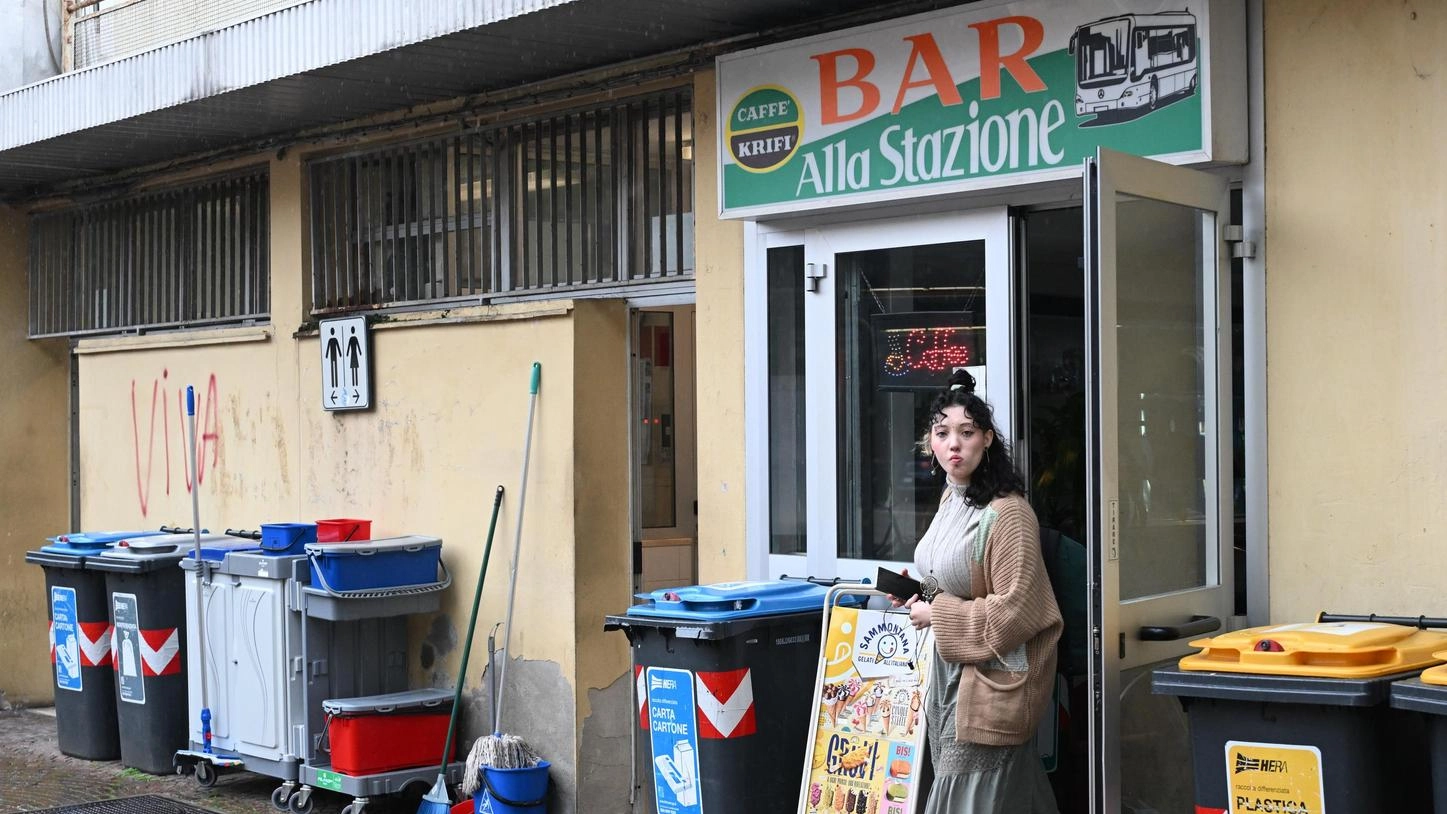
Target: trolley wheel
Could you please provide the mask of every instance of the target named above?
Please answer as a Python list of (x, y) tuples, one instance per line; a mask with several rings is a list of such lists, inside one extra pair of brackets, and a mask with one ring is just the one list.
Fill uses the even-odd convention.
[(311, 814), (314, 806), (314, 802), (311, 798), (311, 792), (310, 788), (304, 787), (302, 789), (291, 795), (288, 801), (289, 810), (295, 814)]
[(275, 789), (270, 796), (271, 803), (276, 810), (284, 812), (288, 810), (288, 800), (291, 794), (291, 788), (287, 785), (282, 785)]
[(200, 760), (195, 765), (195, 778), (198, 784), (204, 788), (211, 788), (216, 784), (218, 777), (218, 772), (215, 766), (207, 760)]
[(363, 814), (366, 804), (355, 802), (346, 806), (341, 810), (340, 814)]

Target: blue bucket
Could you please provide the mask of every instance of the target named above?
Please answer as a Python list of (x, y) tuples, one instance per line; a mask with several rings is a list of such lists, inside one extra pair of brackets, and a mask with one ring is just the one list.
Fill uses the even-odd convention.
[(549, 780), (550, 763), (544, 759), (536, 767), (513, 769), (483, 768), (483, 787), (474, 794), (474, 809), (477, 814), (541, 814), (545, 811)]
[(304, 546), (309, 543), (315, 543), (317, 539), (316, 525), (312, 523), (263, 523), (261, 527), (261, 547), (264, 553), (270, 555), (305, 555)]

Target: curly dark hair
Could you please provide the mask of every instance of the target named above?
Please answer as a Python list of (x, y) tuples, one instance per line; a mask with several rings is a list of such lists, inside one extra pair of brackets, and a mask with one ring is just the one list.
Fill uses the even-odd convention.
[(960, 406), (982, 432), (993, 432), (993, 440), (971, 478), (965, 492), (966, 499), (974, 505), (983, 506), (999, 496), (1027, 493), (1025, 482), (1014, 466), (1009, 447), (993, 420), (993, 411), (990, 405), (975, 393), (976, 382), (973, 376), (963, 368), (953, 372), (945, 388), (939, 393), (930, 406), (920, 448), (923, 455), (933, 456), (929, 441), (929, 429), (943, 416), (946, 409), (952, 406)]

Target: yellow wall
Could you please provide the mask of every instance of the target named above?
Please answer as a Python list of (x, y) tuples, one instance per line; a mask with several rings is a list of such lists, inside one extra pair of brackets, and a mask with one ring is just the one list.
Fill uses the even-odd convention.
[(1442, 234), (1447, 225), (1447, 162), (1442, 159), (1442, 134), (1447, 131), (1447, 7), (1440, 4), (1366, 4), (1349, 0), (1309, 4), (1265, 3), (1265, 51), (1269, 492), (1271, 617), (1275, 621), (1305, 620), (1319, 610), (1442, 615), (1447, 598), (1447, 573), (1440, 554), (1447, 535), (1447, 372), (1447, 277)]
[[(631, 574), (627, 416), (627, 308), (622, 301), (563, 301), (453, 310), (451, 319), (416, 314), (372, 324), (373, 409), (361, 413), (326, 413), (321, 407), (321, 356), (315, 332), (296, 336), (304, 310), (304, 243), (300, 217), (301, 164), (290, 158), (273, 162), (272, 274), (275, 294), (271, 327), (82, 343), (80, 366), (82, 517), (85, 524), (113, 527), (190, 522), (180, 395), (187, 383), (197, 386), (201, 450), (200, 510), (202, 526), (255, 528), (262, 522), (356, 516), (373, 519), (373, 538), (412, 533), (442, 537), (444, 560), (456, 579), (436, 618), (414, 617), (409, 656), (414, 685), (453, 685), (496, 486), (505, 487), (468, 676), (470, 691), (481, 687), (488, 629), (503, 620), (516, 526), (531, 364), (542, 363), (542, 382), (534, 422), (511, 657), (547, 665), (572, 691), (535, 708), (511, 706), (532, 690), (510, 686), (506, 722), (519, 721), (520, 734), (555, 750), (547, 756), (565, 773), (571, 772), (579, 733), (589, 713), (587, 690), (613, 686), (630, 668), (626, 638), (602, 632), (602, 617), (628, 606)], [(440, 627), (452, 641), (429, 666), (420, 650)], [(474, 734), (491, 724), (473, 721)]]
[(696, 296), (697, 300), (696, 383), (698, 442), (698, 577), (701, 584), (746, 577), (744, 408), (744, 362), (742, 350), (744, 333), (743, 230), (741, 222), (718, 220), (718, 176), (715, 72), (699, 71), (694, 80)]
[(0, 703), (45, 704), (53, 697), (53, 674), (47, 657), (46, 596), (43, 569), (24, 563), (24, 552), (44, 546), (44, 537), (69, 530), (69, 485), (68, 358), (64, 340), (28, 341), (27, 220), (23, 213), (0, 207), (0, 332), (0, 376), (6, 384), (0, 394), (0, 449), (5, 450), (5, 465), (0, 468), (0, 512), (4, 512), (0, 536), (0, 666)]

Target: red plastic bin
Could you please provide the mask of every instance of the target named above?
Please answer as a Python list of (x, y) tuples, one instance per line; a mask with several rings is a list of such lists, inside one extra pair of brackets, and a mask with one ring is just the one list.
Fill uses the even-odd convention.
[(370, 539), (371, 520), (367, 519), (347, 518), (335, 518), (316, 520), (317, 532), (316, 541), (320, 543), (336, 543), (365, 541)]
[[(362, 776), (440, 763), (438, 751), (445, 739), (452, 707), (452, 692), (444, 689), (425, 689), (390, 694), (323, 701), (323, 708), (328, 717), (327, 733), (333, 770), (351, 776)], [(454, 742), (448, 761), (455, 759), (456, 746)]]

